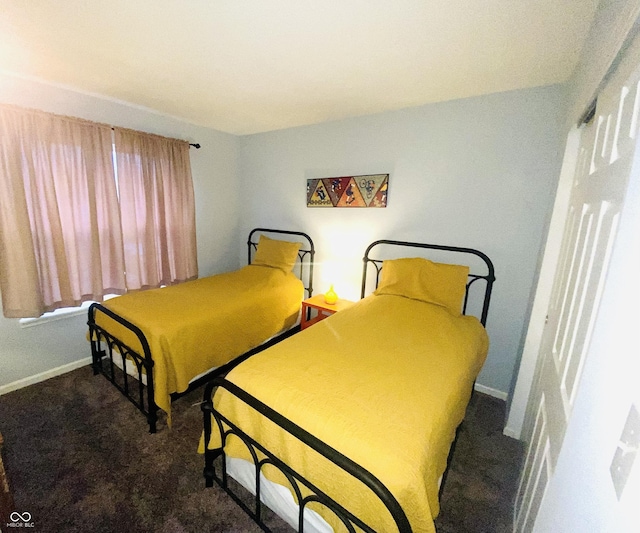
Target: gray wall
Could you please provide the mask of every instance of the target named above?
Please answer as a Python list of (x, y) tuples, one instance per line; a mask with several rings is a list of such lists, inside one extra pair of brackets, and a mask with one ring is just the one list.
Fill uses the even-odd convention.
[[(244, 237), (253, 226), (295, 228), (310, 232), (318, 248), (316, 292), (325, 290), (332, 281), (341, 296), (354, 299), (359, 295), (361, 259), (365, 246), (375, 239), (386, 238), (444, 243), (477, 248), (490, 255), (496, 266), (497, 280), (488, 325), (491, 342), (490, 354), (478, 384), (505, 396), (514, 371), (549, 210), (555, 190), (563, 144), (564, 90), (559, 86), (509, 92), (239, 138), (192, 125), (125, 104), (0, 75), (0, 101), (66, 114), (199, 142), (204, 147), (191, 153), (195, 189), (200, 273), (205, 275), (235, 268), (245, 261)], [(85, 358), (88, 354), (84, 333), (84, 317), (75, 317), (23, 330), (16, 321), (0, 318), (0, 386)], [(389, 206), (385, 209), (314, 209), (305, 207), (306, 178), (389, 172)]]
[[(358, 298), (362, 253), (372, 240), (387, 238), (468, 246), (486, 252), (495, 264), (497, 278), (488, 323), (491, 345), (489, 357), (477, 383), (504, 394), (509, 390), (528, 310), (540, 252), (556, 187), (564, 144), (565, 95), (560, 85), (483, 96), (340, 121), (242, 137), (240, 153), (241, 202), (243, 206), (242, 232), (255, 225), (300, 228), (314, 237), (318, 251), (317, 291), (324, 292), (333, 281), (340, 296)], [(306, 178), (367, 174), (390, 173), (387, 209), (346, 209), (306, 208)]]

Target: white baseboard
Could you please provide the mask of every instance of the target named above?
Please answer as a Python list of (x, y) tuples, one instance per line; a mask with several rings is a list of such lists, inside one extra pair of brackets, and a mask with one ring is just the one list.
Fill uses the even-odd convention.
[[(501, 400), (506, 401), (508, 397), (507, 393), (482, 385), (476, 383), (474, 389), (479, 392), (483, 393)], [(503, 429), (503, 435), (520, 441), (520, 432), (519, 432), (508, 426)]]
[(505, 427), (503, 431), (503, 435), (513, 438), (517, 440), (520, 440), (521, 435), (520, 431), (518, 431), (515, 429), (508, 426), (506, 427)]
[(57, 367), (35, 375), (15, 381), (5, 385), (0, 386), (0, 395), (6, 394), (13, 391), (26, 387), (69, 372), (87, 365), (92, 362), (92, 357), (87, 357), (82, 359)]
[(506, 401), (508, 396), (506, 392), (501, 391), (476, 383), (474, 389), (479, 392), (496, 398), (501, 400)]

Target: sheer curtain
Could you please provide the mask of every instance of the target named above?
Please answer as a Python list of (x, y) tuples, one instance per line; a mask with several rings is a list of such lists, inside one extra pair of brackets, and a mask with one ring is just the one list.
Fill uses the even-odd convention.
[(114, 127), (114, 139), (125, 257), (126, 282), (129, 290), (141, 289), (172, 284), (196, 278), (198, 273), (196, 247), (194, 195), (190, 166), (189, 146), (187, 142)]
[(65, 117), (7, 106), (0, 106), (0, 256), (0, 285), (4, 316), (12, 318), (33, 317), (59, 307), (76, 306), (86, 300), (101, 300), (105, 293), (122, 293), (126, 290), (122, 235), (112, 158), (111, 127)]

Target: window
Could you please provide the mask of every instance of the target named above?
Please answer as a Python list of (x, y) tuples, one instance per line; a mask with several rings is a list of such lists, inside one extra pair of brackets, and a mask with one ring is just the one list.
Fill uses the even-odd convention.
[(5, 316), (14, 318), (35, 317), (62, 307), (74, 307), (91, 300), (102, 300), (105, 294), (121, 294), (127, 291), (172, 284), (197, 277), (194, 202), (187, 143), (109, 126), (10, 106), (0, 106), (0, 222), (0, 288)]

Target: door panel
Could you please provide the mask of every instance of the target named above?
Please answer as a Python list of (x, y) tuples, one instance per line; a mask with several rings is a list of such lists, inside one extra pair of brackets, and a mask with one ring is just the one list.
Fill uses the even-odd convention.
[(537, 512), (558, 459), (580, 381), (580, 375), (589, 346), (612, 252), (636, 146), (640, 100), (640, 43), (635, 41), (599, 96), (595, 116), (589, 125), (583, 127), (570, 202), (545, 328), (542, 336), (536, 379), (531, 392), (527, 414), (534, 417), (533, 428), (516, 500), (513, 525), (517, 532), (532, 532)]
[(548, 432), (545, 399), (543, 394), (540, 401), (533, 432), (528, 452), (521, 479), (516, 502), (516, 508), (520, 510), (517, 519), (516, 528), (520, 531), (527, 531), (531, 529), (539, 508), (543, 491), (538, 489), (546, 486), (550, 473), (550, 445)]

